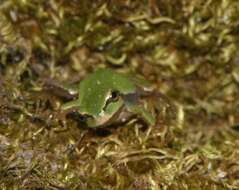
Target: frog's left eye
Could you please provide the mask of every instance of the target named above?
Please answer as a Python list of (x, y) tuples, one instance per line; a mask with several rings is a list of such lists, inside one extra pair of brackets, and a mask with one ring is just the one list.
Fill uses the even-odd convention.
[(110, 103), (112, 102), (116, 102), (119, 98), (120, 97), (120, 93), (117, 91), (112, 91), (110, 95), (107, 99), (106, 106)]
[(112, 91), (106, 102), (105, 106), (104, 106), (103, 110), (107, 110), (106, 109), (110, 103), (115, 102), (117, 102), (119, 100), (120, 94), (118, 91)]
[(118, 91), (112, 91), (109, 99), (107, 100), (110, 100), (112, 102), (113, 101), (117, 101), (119, 97), (119, 95), (120, 95)]

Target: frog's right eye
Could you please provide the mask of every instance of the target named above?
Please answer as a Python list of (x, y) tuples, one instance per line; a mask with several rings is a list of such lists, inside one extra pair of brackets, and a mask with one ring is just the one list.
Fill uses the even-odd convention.
[(80, 114), (80, 113), (76, 111), (71, 111), (73, 112), (69, 113), (69, 117), (72, 119), (81, 123), (86, 123), (87, 122), (87, 118), (91, 117), (90, 116), (86, 114)]
[(82, 123), (86, 123), (87, 120), (87, 116), (86, 115), (78, 114), (77, 117), (77, 121), (78, 121)]

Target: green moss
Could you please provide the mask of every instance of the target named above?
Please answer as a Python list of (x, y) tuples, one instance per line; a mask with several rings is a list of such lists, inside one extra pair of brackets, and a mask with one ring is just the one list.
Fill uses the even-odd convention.
[[(88, 1), (84, 0), (70, 1), (45, 0), (11, 1), (5, 0), (0, 2), (0, 189), (114, 189), (118, 190), (147, 189), (239, 189), (238, 170), (238, 154), (239, 140), (238, 125), (239, 120), (238, 104), (238, 79), (239, 33), (238, 29), (239, 3), (233, 0), (205, 0), (127, 1)], [(110, 67), (117, 70), (132, 71), (147, 78), (157, 90), (174, 101), (180, 109), (177, 115), (178, 124), (162, 121), (160, 127), (146, 127), (135, 119), (123, 125), (97, 131), (81, 128), (76, 121), (62, 115), (60, 106), (67, 101), (60, 94), (53, 93), (45, 88), (45, 82), (70, 84), (80, 80), (91, 71), (99, 67)]]

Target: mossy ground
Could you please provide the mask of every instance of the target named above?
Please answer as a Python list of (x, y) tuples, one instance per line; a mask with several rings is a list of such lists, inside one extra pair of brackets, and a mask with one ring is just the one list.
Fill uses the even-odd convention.
[[(25, 0), (2, 0), (0, 6), (0, 189), (46, 189), (85, 189), (89, 190), (104, 189), (129, 190), (156, 189), (239, 189), (239, 91), (238, 87), (239, 81), (239, 2), (235, 0), (126, 0), (98, 1), (78, 0)], [(69, 84), (80, 80), (98, 67), (109, 67), (113, 69), (134, 72), (147, 78), (157, 90), (169, 97), (180, 108), (177, 114), (179, 123), (170, 125), (163, 124), (159, 127), (145, 127), (137, 119), (123, 125), (100, 131), (82, 128), (74, 120), (62, 118), (60, 107), (67, 100), (43, 88), (46, 81)]]

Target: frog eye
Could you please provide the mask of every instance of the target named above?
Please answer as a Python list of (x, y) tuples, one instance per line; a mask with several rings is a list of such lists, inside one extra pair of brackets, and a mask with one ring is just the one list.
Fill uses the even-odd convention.
[(108, 100), (106, 101), (109, 101), (113, 102), (118, 100), (119, 99), (119, 95), (120, 95), (118, 91), (112, 91), (110, 96)]
[(106, 102), (105, 106), (104, 106), (103, 110), (107, 110), (106, 109), (110, 103), (115, 102), (119, 100), (120, 94), (118, 91), (112, 91)]
[(76, 111), (72, 111), (68, 116), (72, 119), (78, 122), (82, 123), (86, 123), (87, 122), (87, 118), (91, 116), (84, 114), (80, 114), (80, 113)]

